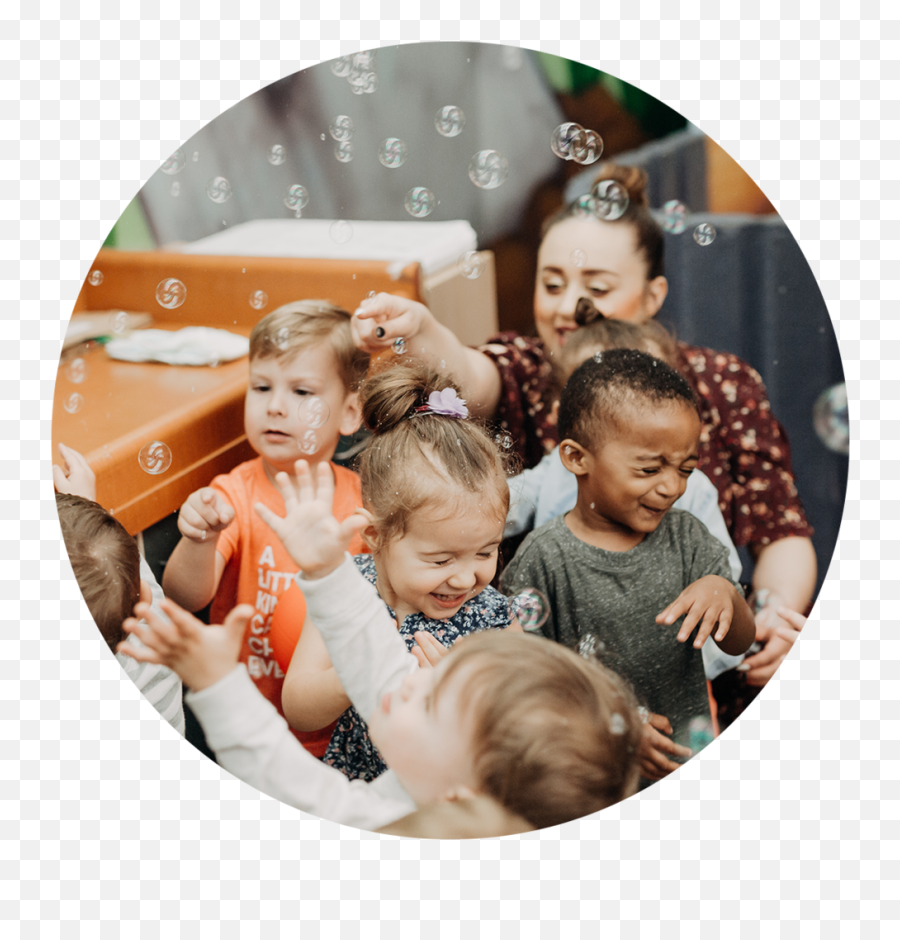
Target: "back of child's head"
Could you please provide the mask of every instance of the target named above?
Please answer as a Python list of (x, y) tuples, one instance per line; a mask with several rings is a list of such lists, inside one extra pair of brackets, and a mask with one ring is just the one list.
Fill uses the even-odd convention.
[(114, 651), (118, 643), (125, 638), (121, 622), (131, 615), (140, 594), (140, 555), (136, 544), (121, 524), (105, 509), (95, 502), (79, 496), (57, 493), (56, 500), (62, 533), (72, 568), (82, 594), (93, 618), (108, 646)]
[(634, 409), (680, 403), (696, 410), (696, 400), (690, 385), (680, 373), (659, 358), (635, 349), (613, 349), (588, 358), (571, 375), (561, 395), (558, 417), (559, 440), (570, 439), (588, 448), (597, 447), (609, 435), (634, 419)]
[(353, 340), (351, 328), (352, 314), (326, 300), (304, 300), (283, 305), (261, 319), (251, 331), (249, 352), (250, 360), (275, 358), (286, 361), (304, 350), (327, 340), (331, 344), (342, 381), (348, 390), (356, 390), (365, 376), (368, 365), (368, 355), (357, 348)]
[(428, 805), (378, 830), (380, 833), (414, 838), (449, 839), (493, 838), (516, 834), (532, 830), (533, 826), (521, 817), (508, 811), (496, 801), (486, 796), (474, 795), (451, 801), (442, 801)]
[(637, 751), (643, 730), (633, 693), (623, 679), (594, 660), (587, 660), (568, 648), (539, 636), (503, 631), (488, 631), (468, 636), (458, 644), (433, 694), (437, 698), (443, 685), (456, 675), (464, 684), (467, 716), (473, 729), (473, 761), (475, 781), (481, 792), (538, 829), (555, 825), (599, 811), (628, 797), (636, 790), (639, 773)]
[[(425, 507), (445, 505), (449, 514), (454, 512), (461, 499), (478, 505), (501, 521), (507, 516), (509, 493), (503, 456), (485, 429), (473, 419), (459, 416), (461, 401), (453, 402), (460, 390), (456, 383), (427, 365), (414, 362), (398, 362), (368, 378), (360, 390), (363, 421), (373, 435), (360, 456), (358, 467), (364, 504), (372, 514), (382, 544), (406, 533), (411, 515)], [(442, 406), (437, 398), (443, 393), (443, 401), (450, 401), (449, 407)]]
[(563, 385), (580, 364), (597, 352), (615, 349), (636, 349), (649, 353), (674, 368), (676, 361), (675, 339), (665, 328), (654, 319), (642, 323), (606, 318), (594, 309), (593, 316), (589, 313), (575, 314), (579, 327), (570, 333), (559, 355), (554, 361), (560, 370)]

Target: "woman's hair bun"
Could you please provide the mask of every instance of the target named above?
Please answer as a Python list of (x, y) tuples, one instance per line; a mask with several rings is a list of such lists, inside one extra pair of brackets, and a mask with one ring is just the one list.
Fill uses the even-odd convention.
[(645, 208), (649, 206), (647, 191), (648, 177), (646, 171), (642, 167), (621, 165), (613, 163), (603, 163), (598, 170), (592, 186), (604, 180), (613, 180), (620, 184), (626, 191), (632, 205)]
[(431, 392), (452, 388), (459, 394), (461, 389), (455, 381), (424, 363), (409, 360), (391, 364), (366, 380), (359, 391), (363, 420), (367, 428), (376, 435), (388, 432), (412, 414), (415, 408), (425, 404)]

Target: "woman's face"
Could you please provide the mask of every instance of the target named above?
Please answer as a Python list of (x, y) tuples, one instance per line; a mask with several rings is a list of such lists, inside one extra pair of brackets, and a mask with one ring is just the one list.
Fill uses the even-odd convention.
[(661, 276), (648, 281), (646, 261), (636, 245), (635, 231), (632, 225), (602, 222), (588, 217), (571, 217), (553, 226), (546, 235), (539, 250), (534, 310), (538, 334), (551, 354), (556, 354), (565, 342), (567, 334), (576, 328), (574, 315), (578, 299), (586, 296), (605, 317), (644, 323), (658, 312), (667, 293), (667, 280)]

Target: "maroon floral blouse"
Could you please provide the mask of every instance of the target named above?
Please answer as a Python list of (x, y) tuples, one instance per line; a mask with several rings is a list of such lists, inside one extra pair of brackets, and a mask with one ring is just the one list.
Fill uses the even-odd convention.
[[(763, 545), (790, 536), (808, 537), (813, 534), (797, 494), (786, 433), (772, 414), (766, 391), (759, 373), (735, 355), (677, 342), (678, 367), (694, 389), (701, 407), (700, 467), (714, 483), (719, 493), (719, 505), (736, 546), (753, 543)], [(497, 425), (509, 433), (524, 468), (534, 467), (559, 441), (553, 408), (555, 389), (552, 370), (542, 340), (504, 332), (491, 338), (480, 350), (496, 363), (503, 386), (496, 416)]]

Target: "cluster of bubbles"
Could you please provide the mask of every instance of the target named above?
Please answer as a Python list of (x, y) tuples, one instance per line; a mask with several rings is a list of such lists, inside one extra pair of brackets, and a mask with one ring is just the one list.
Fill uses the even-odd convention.
[(662, 225), (665, 230), (672, 234), (678, 235), (684, 232), (686, 225), (686, 219), (688, 212), (687, 207), (677, 199), (673, 199), (666, 202), (663, 206), (663, 216)]
[(93, 286), (99, 286), (104, 281), (104, 274), (98, 269), (93, 269), (88, 276), (88, 283)]
[(562, 159), (575, 162), (582, 165), (590, 165), (597, 161), (602, 154), (604, 146), (602, 138), (595, 130), (587, 129), (574, 122), (566, 122), (556, 127), (551, 136), (551, 148), (556, 155)]
[(186, 298), (186, 287), (180, 280), (173, 278), (166, 278), (157, 285), (155, 297), (158, 303), (163, 307), (169, 309), (174, 309), (181, 306), (184, 302)]
[(510, 450), (513, 445), (513, 440), (509, 432), (504, 431), (496, 434), (493, 441), (503, 450)]
[(813, 410), (813, 424), (818, 437), (827, 448), (835, 452), (845, 455), (849, 454), (849, 445), (850, 439), (847, 391), (845, 383), (839, 383), (823, 391), (816, 400)]
[(301, 402), (298, 415), (299, 420), (310, 430), (316, 430), (324, 426), (330, 417), (330, 410), (326, 402), (318, 396), (304, 396)]
[(185, 155), (181, 149), (176, 149), (163, 163), (160, 168), (163, 173), (169, 175), (174, 175), (180, 172), (184, 167), (186, 163)]
[(334, 151), (335, 158), (340, 162), (345, 163), (351, 162), (353, 158), (353, 144), (351, 138), (354, 132), (354, 125), (352, 119), (345, 115), (338, 115), (331, 124), (329, 128), (330, 135), (335, 142)]
[(329, 226), (329, 235), (332, 241), (338, 244), (347, 244), (353, 237), (353, 226), (349, 221), (343, 220), (336, 220)]
[(424, 187), (413, 187), (406, 195), (404, 202), (404, 206), (407, 212), (414, 218), (424, 218), (431, 214), (435, 207), (436, 203), (436, 197), (432, 191)]
[(87, 362), (78, 355), (67, 362), (65, 368), (65, 373), (68, 380), (74, 384), (81, 384), (86, 380), (89, 370)]
[(378, 155), (379, 160), (383, 166), (392, 169), (398, 168), (404, 164), (408, 155), (408, 148), (406, 143), (402, 139), (391, 137), (382, 141)]
[(249, 303), (252, 308), (256, 310), (262, 310), (268, 303), (269, 298), (266, 292), (261, 290), (256, 290), (249, 295)]
[(506, 180), (509, 170), (509, 164), (507, 158), (497, 150), (481, 150), (471, 158), (468, 169), (468, 175), (473, 184), (479, 188), (486, 189), (494, 189), (500, 186)]
[(206, 192), (211, 201), (218, 204), (222, 204), (229, 200), (233, 193), (232, 187), (229, 181), (225, 177), (217, 176), (208, 181), (206, 187)]
[(437, 112), (434, 122), (437, 132), (443, 136), (450, 138), (458, 136), (464, 128), (466, 119), (463, 111), (458, 106), (444, 106)]
[(378, 78), (374, 68), (375, 50), (340, 57), (331, 63), (331, 71), (337, 77), (346, 79), (351, 87), (351, 91), (357, 95), (374, 93), (378, 86)]
[(484, 272), (486, 265), (485, 257), (482, 252), (474, 251), (467, 251), (461, 255), (458, 261), (458, 268), (460, 272), (465, 277), (472, 280), (476, 279)]
[(146, 473), (156, 475), (163, 473), (172, 465), (172, 454), (169, 446), (160, 441), (151, 441), (143, 446), (139, 452), (138, 459), (139, 464)]
[(280, 144), (274, 144), (270, 149), (267, 159), (270, 164), (274, 166), (282, 165), (286, 159), (286, 151), (284, 146)]
[(79, 393), (75, 392), (67, 397), (63, 404), (64, 409), (67, 413), (72, 414), (77, 413), (83, 405), (83, 398)]
[(288, 192), (283, 201), (285, 206), (293, 211), (296, 218), (300, 218), (302, 214), (302, 209), (305, 208), (309, 201), (309, 197), (308, 192), (304, 186), (300, 184), (295, 184), (290, 186)]
[(549, 604), (546, 597), (538, 590), (534, 588), (526, 588), (508, 600), (510, 619), (516, 619), (525, 631), (532, 632), (538, 631), (547, 621), (549, 614)]

